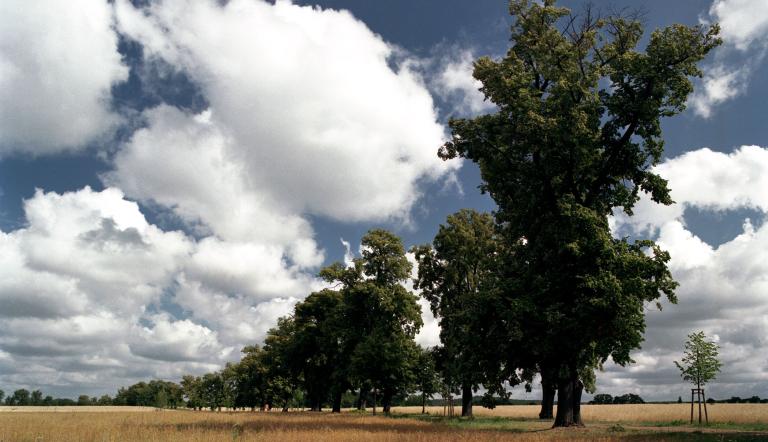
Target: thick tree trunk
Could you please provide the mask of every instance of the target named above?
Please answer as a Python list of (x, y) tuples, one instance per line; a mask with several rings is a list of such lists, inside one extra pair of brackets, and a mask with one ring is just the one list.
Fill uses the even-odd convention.
[(557, 413), (553, 427), (583, 426), (583, 422), (580, 413), (580, 405), (583, 388), (583, 384), (578, 378), (575, 368), (571, 370), (571, 375), (567, 378), (562, 378), (558, 380), (558, 385), (557, 392), (558, 400)]
[(462, 385), (462, 408), (461, 417), (473, 417), (473, 403), (472, 405), (473, 397), (473, 393), (471, 384), (467, 383)]
[(425, 414), (426, 412), (425, 408), (426, 406), (426, 394), (422, 393), (422, 410), (421, 414)]
[(552, 419), (553, 417), (554, 399), (556, 391), (556, 386), (553, 379), (549, 376), (542, 373), (542, 396), (541, 409), (539, 415), (539, 419)]
[(343, 392), (340, 389), (339, 391), (334, 391), (333, 396), (332, 412), (335, 413), (340, 413), (341, 409), (342, 395)]
[(312, 402), (311, 411), (315, 411), (318, 412), (322, 411), (322, 400), (318, 398), (313, 398)]

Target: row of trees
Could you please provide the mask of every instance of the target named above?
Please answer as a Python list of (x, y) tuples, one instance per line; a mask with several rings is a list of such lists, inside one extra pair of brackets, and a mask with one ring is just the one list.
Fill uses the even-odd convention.
[(362, 239), (362, 255), (349, 266), (335, 263), (321, 270), (320, 275), (330, 287), (313, 293), (295, 306), (293, 314), (279, 319), (277, 326), (269, 331), (263, 347), (249, 346), (243, 350), (244, 355), (240, 363), (230, 363), (222, 371), (198, 377), (185, 376), (182, 385), (192, 407), (245, 407), (266, 409), (276, 407), (286, 410), (293, 405), (306, 403), (313, 410), (320, 410), (328, 403), (334, 412), (340, 411), (343, 397), (355, 390), (357, 407), (362, 408), (371, 400), (374, 408), (379, 401), (384, 411), (388, 412), (395, 397), (418, 390), (426, 397), (437, 391), (433, 354), (416, 345), (414, 337), (422, 325), (421, 312), (417, 297), (403, 286), (410, 276), (412, 266), (398, 237), (385, 230), (371, 230)]
[(641, 404), (645, 403), (643, 399), (638, 395), (633, 393), (629, 393), (614, 397), (609, 394), (598, 394), (594, 396), (592, 401), (590, 401), (590, 404), (606, 405), (607, 404)]
[(15, 390), (12, 394), (9, 394), (6, 398), (4, 390), (0, 390), (0, 403), (4, 403), (7, 406), (62, 406), (85, 405), (112, 405), (112, 400), (107, 394), (99, 398), (94, 397), (92, 398), (86, 395), (80, 395), (77, 400), (66, 398), (55, 398), (49, 395), (43, 396), (42, 390), (36, 390), (30, 391), (24, 388)]

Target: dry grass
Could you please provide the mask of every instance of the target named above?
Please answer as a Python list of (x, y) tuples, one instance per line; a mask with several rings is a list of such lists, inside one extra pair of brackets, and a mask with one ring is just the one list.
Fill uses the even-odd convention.
[[(488, 410), (477, 407), (477, 416), (493, 416), (470, 421), (421, 420), (408, 417), (391, 418), (354, 413), (340, 414), (299, 412), (289, 413), (231, 412), (155, 411), (151, 408), (97, 407), (35, 407), (0, 413), (0, 442), (89, 441), (167, 441), (171, 442), (190, 441), (288, 441), (358, 441), (429, 442), (462, 441), (470, 442), (515, 440), (520, 441), (569, 440), (686, 440), (691, 428), (675, 428), (676, 434), (663, 429), (630, 427), (637, 424), (687, 419), (690, 410), (683, 405), (584, 406), (587, 429), (549, 430), (551, 423), (536, 420), (537, 406), (509, 406)], [(711, 416), (736, 422), (768, 422), (768, 405), (718, 404), (711, 408)], [(398, 413), (419, 413), (419, 407), (403, 407), (392, 410)], [(620, 422), (628, 428), (619, 432), (612, 431), (610, 422)], [(443, 410), (439, 407), (432, 407), (433, 416)], [(768, 437), (768, 433), (760, 433), (759, 437)], [(4, 412), (15, 407), (3, 407)]]
[(436, 442), (441, 441), (501, 441), (505, 440), (536, 441), (556, 439), (561, 440), (612, 440), (611, 436), (578, 431), (574, 433), (556, 432), (533, 432), (521, 435), (511, 432), (462, 429), (406, 418), (397, 419), (350, 413), (340, 415), (303, 413), (227, 413), (176, 411), (165, 411), (154, 413), (102, 412), (98, 413), (80, 412), (63, 413), (25, 412), (0, 414), (0, 441), (55, 441), (59, 442), (80, 441), (195, 441), (203, 442), (234, 441), (315, 441), (319, 442), (346, 441)]
[(109, 412), (113, 413), (118, 412), (127, 412), (131, 413), (138, 412), (154, 412), (161, 411), (154, 407), (111, 406), (25, 406), (21, 407), (17, 406), (0, 406), (0, 413), (7, 412), (23, 413), (38, 412), (59, 412), (72, 413), (77, 412), (100, 413)]
[[(690, 417), (690, 404), (634, 404), (632, 405), (582, 405), (582, 414), (585, 422), (654, 423), (659, 422), (688, 421)], [(764, 423), (768, 425), (768, 404), (709, 404), (707, 408), (710, 422), (730, 422), (738, 424)], [(537, 419), (541, 407), (530, 405), (519, 406), (499, 406), (492, 410), (474, 406), (474, 413), (478, 416), (486, 416), (505, 417), (523, 419)], [(422, 407), (393, 407), (394, 412), (411, 414), (420, 413)], [(443, 407), (427, 407), (430, 414), (435, 415), (443, 415)], [(695, 419), (699, 410), (695, 409)], [(455, 409), (460, 413), (460, 406)]]

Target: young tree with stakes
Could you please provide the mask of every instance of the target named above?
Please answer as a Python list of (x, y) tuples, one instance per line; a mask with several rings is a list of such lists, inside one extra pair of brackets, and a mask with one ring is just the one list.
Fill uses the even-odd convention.
[(691, 421), (693, 421), (694, 392), (698, 399), (699, 416), (698, 417), (699, 423), (701, 423), (701, 404), (704, 402), (705, 417), (708, 424), (708, 416), (706, 408), (706, 402), (703, 397), (704, 393), (703, 386), (715, 379), (720, 370), (722, 364), (718, 359), (719, 348), (715, 342), (707, 340), (703, 331), (688, 334), (688, 339), (685, 345), (685, 351), (681, 362), (674, 361), (675, 365), (680, 369), (682, 378), (696, 386), (692, 391), (691, 402)]
[(558, 397), (555, 427), (581, 425), (580, 403), (583, 386), (579, 373), (610, 358), (620, 365), (631, 363), (630, 352), (640, 346), (645, 328), (644, 307), (664, 295), (673, 303), (676, 284), (666, 266), (670, 255), (648, 240), (614, 239), (607, 219), (617, 207), (630, 216), (641, 191), (647, 193), (655, 203), (672, 204), (666, 181), (652, 170), (663, 156), (661, 119), (682, 112), (693, 87), (689, 78), (702, 75), (697, 65), (719, 42), (717, 25), (689, 27), (677, 24), (652, 32), (644, 51), (636, 49), (644, 34), (641, 22), (631, 17), (616, 16), (598, 17), (588, 9), (576, 15), (550, 1), (512, 0), (508, 6), (513, 17), (511, 47), (503, 59), (481, 58), (474, 63), (474, 77), (481, 82), (484, 95), (497, 106), (495, 113), (470, 119), (451, 119), (452, 139), (438, 151), (442, 158), (466, 157), (479, 165), (483, 180), (482, 188), (497, 202), (496, 222), (503, 227), (509, 258), (503, 269), (510, 281), (508, 296), (515, 298), (525, 342), (552, 369)]

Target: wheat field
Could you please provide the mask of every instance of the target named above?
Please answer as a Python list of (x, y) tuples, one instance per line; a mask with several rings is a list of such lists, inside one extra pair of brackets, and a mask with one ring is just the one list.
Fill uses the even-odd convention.
[[(583, 419), (586, 423), (597, 422), (651, 423), (656, 422), (686, 421), (690, 420), (690, 403), (684, 404), (637, 404), (615, 405), (581, 405)], [(707, 404), (707, 410), (710, 422), (728, 422), (740, 424), (763, 423), (768, 424), (768, 404)], [(525, 419), (536, 419), (540, 410), (540, 406), (532, 405), (517, 405), (513, 406), (500, 406), (493, 409), (488, 409), (476, 406), (472, 408), (475, 416), (489, 416)], [(421, 407), (393, 407), (394, 413), (421, 413)], [(443, 407), (427, 407), (427, 411), (433, 415), (443, 415)], [(698, 408), (694, 408), (694, 418), (698, 418)], [(455, 411), (461, 412), (458, 406)]]
[[(476, 407), (476, 416), (497, 416), (505, 425), (498, 428), (466, 425), (468, 421), (458, 426), (449, 421), (433, 422), (402, 416), (421, 412), (420, 407), (398, 407), (393, 410), (396, 418), (347, 412), (341, 414), (300, 412), (197, 412), (185, 410), (159, 410), (143, 407), (0, 407), (0, 442), (68, 442), (167, 441), (171, 442), (268, 441), (329, 441), (380, 441), (413, 442), (464, 441), (468, 442), (513, 440), (519, 441), (572, 440), (605, 441), (627, 439), (634, 441), (653, 440), (681, 440), (665, 430), (629, 427), (616, 434), (610, 422), (620, 422), (624, 425), (646, 422), (661, 422), (689, 418), (690, 409), (683, 404), (659, 405), (635, 405), (583, 406), (587, 427), (582, 429), (550, 430), (551, 422), (537, 420), (538, 406), (500, 406), (493, 410)], [(710, 416), (732, 422), (755, 423), (768, 423), (768, 404), (718, 404), (711, 407)], [(430, 407), (433, 416), (442, 413), (442, 407)], [(694, 430), (689, 428), (676, 428), (675, 433)], [(768, 433), (757, 433), (764, 436), (768, 441)]]

